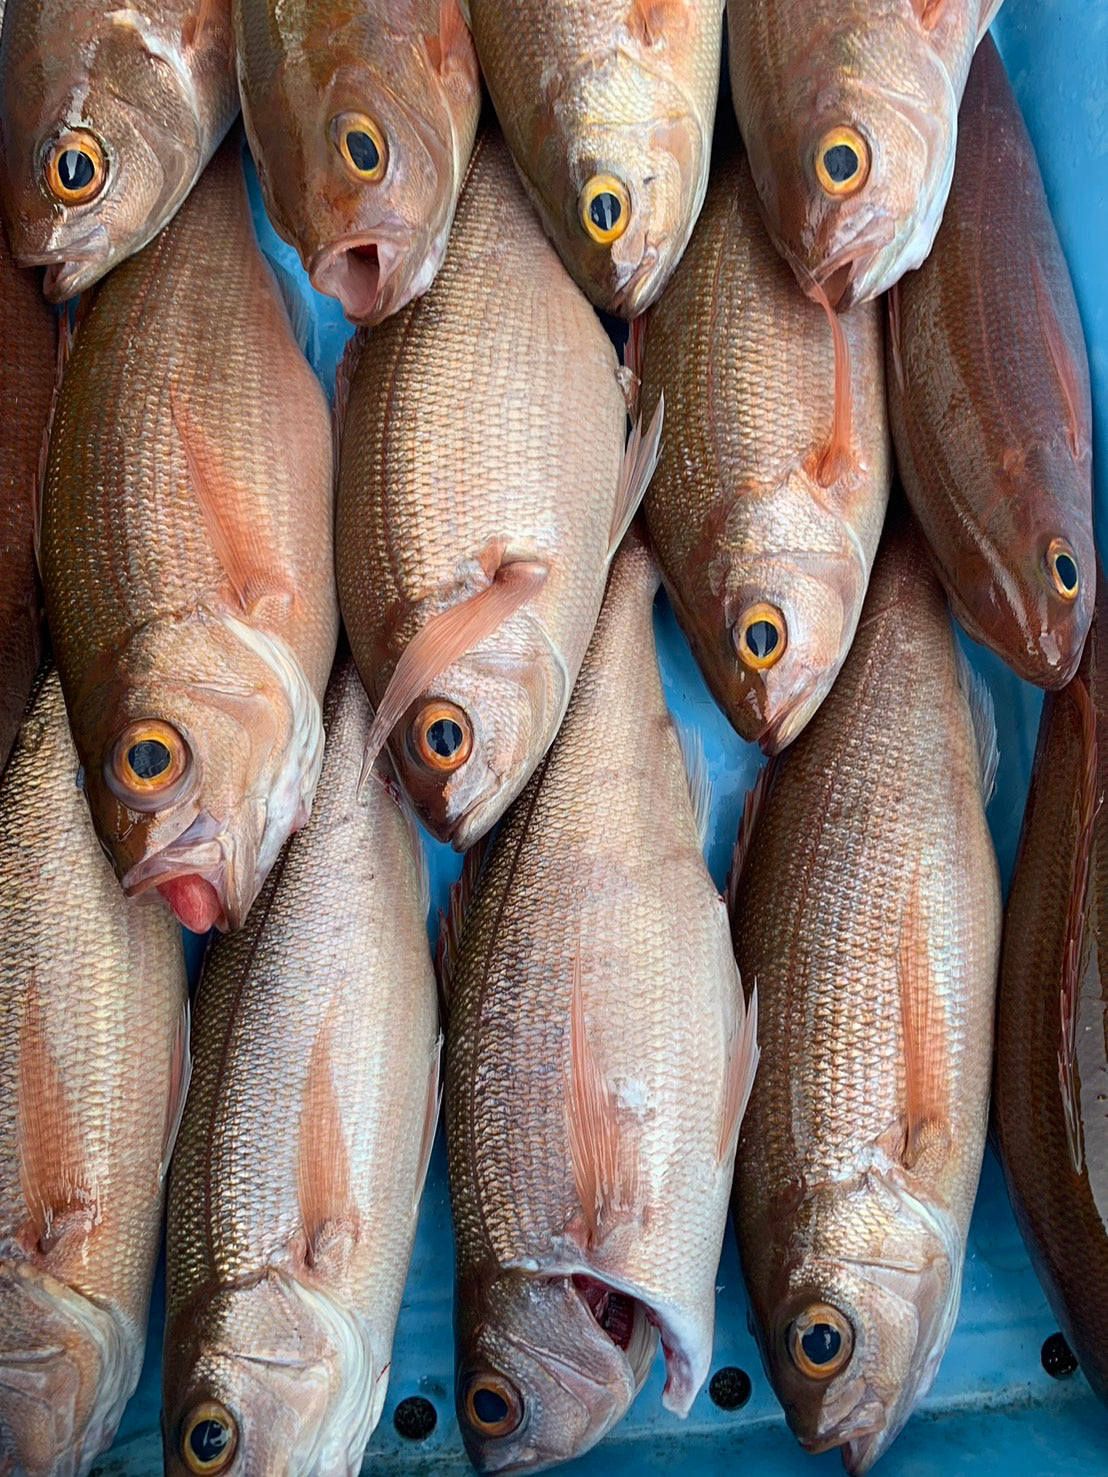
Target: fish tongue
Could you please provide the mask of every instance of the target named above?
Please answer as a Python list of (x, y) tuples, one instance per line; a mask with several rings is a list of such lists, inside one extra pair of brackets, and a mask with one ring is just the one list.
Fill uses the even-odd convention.
[(167, 902), (182, 925), (191, 931), (198, 933), (207, 933), (221, 917), (223, 911), (219, 896), (212, 884), (197, 875), (191, 874), (177, 877), (158, 885), (157, 890)]

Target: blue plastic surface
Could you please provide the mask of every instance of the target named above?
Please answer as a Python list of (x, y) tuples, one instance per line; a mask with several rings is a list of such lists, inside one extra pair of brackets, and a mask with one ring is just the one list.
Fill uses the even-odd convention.
[[(1039, 1348), (1056, 1327), (1015, 1229), (998, 1165), (988, 1153), (972, 1226), (959, 1322), (932, 1392), (878, 1466), (882, 1477), (949, 1477), (968, 1472), (1020, 1477), (1108, 1473), (1108, 1415), (1079, 1376), (1057, 1382), (1043, 1372)], [(1107, 531), (1108, 484), (1103, 460), (1108, 438), (1108, 0), (1007, 0), (994, 29), (1036, 146), (1054, 215), (1074, 279), (1093, 367), (1098, 530)], [(720, 1273), (714, 1369), (737, 1365), (752, 1378), (752, 1399), (739, 1412), (720, 1411), (702, 1390), (686, 1423), (663, 1411), (661, 1362), (624, 1422), (595, 1451), (564, 1469), (568, 1477), (617, 1472), (720, 1474), (739, 1462), (748, 1477), (842, 1471), (837, 1454), (807, 1457), (788, 1434), (747, 1329), (745, 1302), (733, 1236), (728, 1232)], [(366, 1472), (468, 1472), (453, 1415), (451, 1305), (452, 1258), (445, 1158), (441, 1138), (435, 1150), (395, 1343), (387, 1404), (366, 1459)], [(762, 762), (757, 750), (739, 741), (706, 691), (672, 615), (660, 596), (655, 622), (667, 697), (679, 723), (700, 728), (715, 790), (707, 859), (718, 884), (724, 881), (744, 795)], [(997, 659), (966, 641), (973, 661), (989, 683), (996, 706), (1001, 761), (997, 792), (988, 811), (1006, 887), (1010, 875), (1034, 748), (1041, 694), (1012, 676)], [(159, 1275), (143, 1379), (123, 1418), (115, 1447), (93, 1472), (148, 1477), (161, 1471), (159, 1360), (164, 1296)], [(309, 354), (329, 393), (348, 330), (337, 302), (312, 294), (293, 250), (274, 237), (252, 184), (258, 232), (266, 253), (298, 284), (315, 325)], [(412, 1442), (396, 1434), (392, 1418), (399, 1401), (422, 1394), (437, 1409), (437, 1426), (425, 1440)], [(432, 932), (461, 859), (428, 841), (433, 891)]]

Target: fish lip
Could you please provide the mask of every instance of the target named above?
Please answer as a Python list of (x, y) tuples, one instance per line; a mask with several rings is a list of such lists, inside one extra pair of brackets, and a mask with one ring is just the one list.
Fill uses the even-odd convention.
[(632, 317), (645, 310), (655, 300), (664, 284), (662, 277), (663, 257), (661, 247), (655, 244), (648, 244), (639, 263), (610, 299), (610, 311), (620, 316)]
[[(392, 312), (395, 295), (390, 289), (398, 266), (409, 244), (379, 229), (345, 236), (322, 247), (312, 255), (307, 268), (311, 283), (317, 290), (340, 301), (348, 321), (370, 327)], [(352, 253), (361, 264), (363, 273), (376, 272), (376, 280), (370, 283), (357, 273), (352, 274), (346, 260)], [(360, 248), (373, 248), (375, 255), (372, 269), (358, 253)]]
[(44, 297), (53, 302), (62, 302), (73, 296), (87, 285), (90, 277), (90, 269), (99, 276), (105, 268), (105, 257), (110, 244), (105, 228), (99, 222), (93, 230), (62, 247), (39, 251), (12, 252), (18, 266), (25, 268), (44, 267), (46, 271), (43, 286)]
[[(858, 233), (841, 249), (821, 264), (814, 272), (801, 263), (802, 270), (822, 291), (833, 309), (843, 312), (863, 299), (865, 273), (875, 256), (895, 240), (895, 227), (891, 221), (869, 226)], [(812, 295), (806, 284), (805, 291)], [(799, 259), (790, 256), (794, 263)]]
[[(210, 883), (219, 897), (222, 912), (214, 925), (223, 932), (234, 931), (241, 923), (241, 910), (233, 899), (234, 890), (230, 882), (231, 860), (226, 842), (228, 832), (207, 812), (202, 812), (163, 850), (136, 863), (121, 879), (121, 886), (126, 896), (136, 898), (164, 884), (185, 876), (199, 875)], [(214, 861), (195, 854), (202, 845), (205, 854), (214, 848), (217, 853)]]

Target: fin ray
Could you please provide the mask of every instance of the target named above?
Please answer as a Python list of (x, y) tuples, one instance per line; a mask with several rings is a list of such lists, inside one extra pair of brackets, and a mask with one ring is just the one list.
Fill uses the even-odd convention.
[(159, 1184), (164, 1184), (169, 1168), (183, 1118), (193, 1067), (190, 1045), (190, 1004), (186, 995), (172, 1044), (170, 1084), (163, 1141), (162, 1159), (159, 1169)]
[(299, 1130), (297, 1178), (298, 1201), (305, 1242), (305, 1264), (315, 1266), (333, 1250), (337, 1237), (348, 1239), (357, 1233), (359, 1217), (350, 1189), (350, 1157), (331, 1069), (333, 1008), (312, 1045), (302, 1100)]
[(753, 987), (749, 1001), (743, 1002), (741, 979), (739, 985), (740, 1008), (728, 1046), (726, 1092), (717, 1151), (717, 1162), (721, 1167), (735, 1154), (742, 1122), (748, 1105), (760, 1057), (760, 1049), (757, 1039), (758, 1008), (757, 985)]
[(928, 1151), (937, 1148), (942, 1154), (948, 1143), (946, 1096), (947, 1040), (939, 993), (933, 986), (927, 943), (927, 917), (921, 893), (919, 865), (913, 871), (906, 911), (902, 920), (898, 950), (898, 978), (900, 993), (903, 1062), (905, 1077), (904, 1129), (901, 1156), (906, 1169), (913, 1170)]
[(994, 792), (999, 760), (994, 704), (991, 692), (983, 677), (972, 668), (960, 641), (954, 636), (957, 669), (959, 684), (966, 698), (973, 727), (979, 763), (983, 804), (987, 806)]
[(1065, 690), (1077, 704), (1084, 762), (1081, 768), (1078, 796), (1078, 834), (1073, 881), (1070, 892), (1063, 957), (1062, 982), (1059, 998), (1060, 1024), (1058, 1072), (1067, 1144), (1075, 1172), (1081, 1174), (1084, 1164), (1084, 1150), (1079, 1106), (1080, 1094), (1076, 1076), (1077, 1042), (1082, 960), (1086, 928), (1086, 902), (1093, 845), (1093, 829), (1099, 805), (1097, 792), (1098, 746), (1095, 708), (1084, 680), (1078, 676)]
[(1080, 393), (1078, 372), (1058, 319), (1038, 262), (1033, 256), (1030, 265), (1038, 318), (1045, 342), (1066, 404), (1069, 447), (1075, 461), (1081, 460), (1088, 451), (1090, 444), (1090, 430), (1086, 418), (1081, 414), (1083, 398)]
[(660, 454), (662, 429), (664, 420), (664, 392), (660, 397), (649, 425), (644, 435), (641, 417), (636, 423), (628, 440), (621, 467), (608, 550), (608, 561), (613, 558), (640, 504), (656, 468)]
[(813, 279), (810, 288), (811, 294), (824, 311), (832, 334), (834, 358), (834, 400), (832, 426), (827, 445), (814, 459), (813, 471), (820, 486), (826, 488), (848, 472), (854, 464), (852, 450), (853, 428), (853, 399), (850, 349), (838, 314), (831, 306), (821, 286)]

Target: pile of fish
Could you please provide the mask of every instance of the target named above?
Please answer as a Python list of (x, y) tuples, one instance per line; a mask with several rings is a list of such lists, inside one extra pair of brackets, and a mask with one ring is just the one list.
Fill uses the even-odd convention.
[[(725, 12), (720, 0), (367, 0), (338, 14), (328, 0), (145, 0), (127, 11), (84, 0), (8, 0), (0, 40), (0, 272), (2, 440), (0, 935), (0, 1468), (29, 1477), (85, 1474), (110, 1443), (139, 1375), (164, 1200), (169, 1206), (163, 1433), (169, 1473), (355, 1474), (381, 1412), (424, 1179), (443, 1099), (456, 1244), (456, 1406), (466, 1450), (481, 1473), (539, 1469), (584, 1453), (622, 1419), (662, 1349), (666, 1408), (684, 1416), (711, 1370), (715, 1282), (730, 1205), (764, 1368), (800, 1444), (867, 1472), (929, 1389), (953, 1330), (990, 1106), (997, 974), (996, 1127), (1014, 1206), (1058, 1319), (1096, 1391), (1108, 1401), (1108, 1240), (1104, 1204), (1105, 995), (1098, 967), (1108, 712), (1092, 523), (1090, 380), (1078, 311), (1030, 142), (988, 28), (999, 0), (729, 0), (731, 98), (716, 116)], [(711, 691), (736, 731), (770, 756), (746, 805), (725, 900), (703, 861), (709, 799), (700, 743), (666, 712), (652, 620), (662, 584)], [(990, 699), (956, 641), (950, 613), (1048, 696), (1006, 930), (985, 811), (998, 764)], [(252, 230), (238, 100), (267, 210), (311, 278), (356, 324), (329, 405), (303, 354), (303, 301), (267, 266)], [(417, 821), (467, 856), (432, 963), (426, 865)], [(211, 942), (190, 1023), (179, 923)], [(622, 363), (594, 307), (628, 319)]]

